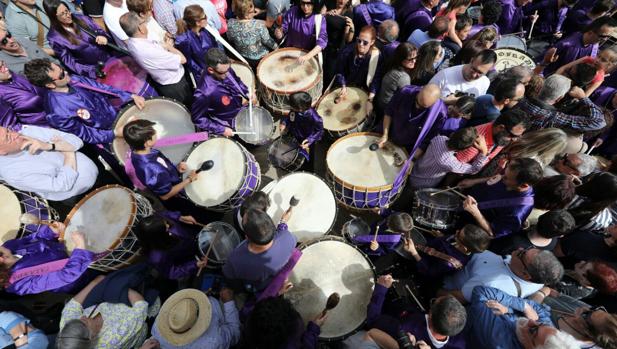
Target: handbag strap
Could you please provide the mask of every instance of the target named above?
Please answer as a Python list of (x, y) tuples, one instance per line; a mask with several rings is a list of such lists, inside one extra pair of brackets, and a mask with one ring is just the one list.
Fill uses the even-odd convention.
[(430, 247), (422, 245), (417, 245), (416, 248), (421, 251), (428, 255), (445, 261), (451, 265), (456, 269), (463, 269), (463, 264), (456, 258)]

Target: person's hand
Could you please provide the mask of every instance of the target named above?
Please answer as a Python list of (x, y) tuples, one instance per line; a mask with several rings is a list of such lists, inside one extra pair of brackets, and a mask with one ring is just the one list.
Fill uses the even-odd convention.
[(229, 138), (229, 137), (233, 137), (233, 130), (231, 128), (225, 127), (223, 134), (223, 136)]
[(340, 91), (337, 97), (340, 99), (346, 97), (348, 92), (347, 87), (345, 86), (343, 86)]
[(66, 227), (64, 223), (57, 221), (53, 221), (50, 226), (50, 229), (54, 232), (56, 236), (58, 236), (64, 232)]
[(603, 143), (603, 139), (599, 138), (597, 138), (592, 145), (592, 147), (596, 148), (601, 146)]
[(286, 125), (282, 123), (280, 123), (279, 128), (281, 134), (284, 134), (286, 131)]
[(283, 295), (293, 288), (294, 285), (287, 279), (284, 282), (284, 283), (280, 289), (279, 288), (278, 294), (279, 296)]
[(348, 17), (345, 17), (346, 26), (353, 30), (354, 30), (354, 24), (352, 18)]
[(394, 281), (394, 280), (390, 274), (386, 274), (388, 275), (383, 275), (378, 277), (377, 283), (387, 288), (390, 288), (392, 285)]
[(226, 303), (230, 301), (233, 301), (234, 297), (234, 294), (232, 289), (225, 287), (223, 287), (220, 292), (219, 295), (220, 301), (224, 303)]
[(463, 203), (463, 207), (465, 211), (470, 213), (470, 214), (474, 215), (480, 212), (478, 207), (477, 202), (473, 196), (468, 195), (466, 199), (465, 199)]
[(198, 223), (194, 217), (190, 215), (186, 215), (188, 216), (180, 216), (179, 220), (184, 223), (194, 225)]
[(328, 12), (327, 10), (326, 15), (332, 15), (330, 16), (337, 15), (338, 15), (337, 11), (334, 9), (329, 11)]
[(540, 15), (534, 14), (532, 15), (529, 16), (529, 17), (531, 21), (532, 22), (536, 22), (538, 20), (539, 16)]
[(379, 148), (383, 148), (387, 142), (388, 140), (388, 136), (384, 134), (380, 139), (377, 144), (378, 144)]
[(25, 150), (27, 148), (29, 153), (31, 154), (35, 154), (40, 151), (47, 151), (51, 150), (52, 146), (50, 143), (44, 142), (41, 141), (33, 138), (27, 137), (23, 137), (26, 139), (22, 144), (20, 148), (21, 150)]
[(524, 308), (523, 313), (525, 317), (531, 320), (537, 321), (539, 318), (538, 314), (537, 313), (534, 308), (527, 303), (525, 303), (525, 307)]
[(570, 89), (569, 94), (570, 96), (577, 99), (582, 99), (586, 97), (584, 90), (577, 86), (574, 86)]
[(301, 144), (301, 148), (307, 151), (309, 150), (310, 145), (308, 140), (304, 140)]
[(481, 135), (479, 135), (474, 141), (473, 146), (484, 155), (486, 156), (488, 153), (488, 149), (485, 138)]
[(275, 29), (274, 34), (275, 38), (278, 40), (282, 39), (283, 35), (282, 29), (280, 27)]
[(373, 109), (373, 102), (369, 100), (367, 100), (366, 105), (366, 111), (367, 115), (370, 115), (372, 113)]
[(160, 348), (160, 344), (157, 339), (152, 338), (148, 338), (139, 349), (156, 349)]
[(405, 251), (413, 255), (417, 255), (418, 253), (414, 243), (412, 239), (408, 238), (404, 238), (404, 246), (403, 246)]
[(545, 54), (543, 59), (543, 63), (546, 65), (553, 63), (558, 60), (559, 56), (556, 54), (557, 50), (555, 47), (551, 47), (553, 48), (549, 48)]
[(556, 39), (560, 39), (563, 35), (564, 34), (560, 31), (553, 33), (553, 35)]
[(207, 258), (204, 256), (197, 260), (196, 261), (196, 265), (198, 269), (202, 269), (206, 267), (208, 264), (208, 258)]
[(508, 307), (505, 306), (495, 300), (489, 300), (485, 302), (486, 306), (492, 310), (495, 315), (503, 315), (508, 313), (509, 311)]
[(98, 45), (107, 45), (108, 41), (106, 37), (102, 36), (96, 36), (95, 41)]
[(82, 232), (74, 231), (71, 235), (71, 240), (75, 246), (75, 248), (81, 249), (85, 249), (86, 245), (86, 240), (85, 236)]
[(181, 173), (183, 173), (187, 171), (188, 169), (188, 164), (187, 166), (186, 162), (180, 162), (177, 166), (177, 170)]
[(306, 55), (302, 55), (298, 57), (297, 61), (299, 64), (303, 64), (309, 60), (310, 58)]
[(456, 187), (463, 189), (469, 188), (475, 185), (474, 181), (471, 179), (466, 179), (459, 181)]
[(320, 312), (314, 320), (313, 318), (313, 321), (316, 325), (320, 327), (324, 324), (328, 317), (328, 313), (323, 314), (323, 312)]
[(75, 151), (76, 150), (74, 146), (59, 136), (56, 135), (51, 138), (51, 142), (55, 144), (56, 145), (56, 149), (72, 149), (72, 151)]
[(142, 110), (145, 106), (145, 98), (141, 96), (133, 94), (132, 96), (131, 96), (136, 106), (139, 110)]
[(197, 180), (198, 178), (198, 172), (197, 174), (196, 170), (192, 170), (189, 174), (187, 178), (188, 178), (190, 182), (193, 182)]

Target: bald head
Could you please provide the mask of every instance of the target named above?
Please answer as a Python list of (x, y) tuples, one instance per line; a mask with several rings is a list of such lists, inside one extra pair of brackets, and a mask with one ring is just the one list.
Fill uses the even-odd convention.
[(398, 38), (399, 32), (399, 27), (396, 21), (392, 20), (385, 20), (380, 24), (378, 31), (378, 36), (382, 39), (389, 43), (394, 41)]
[(441, 96), (441, 92), (438, 86), (434, 84), (427, 84), (418, 94), (416, 100), (417, 105), (422, 108), (428, 108), (435, 104), (439, 100)]

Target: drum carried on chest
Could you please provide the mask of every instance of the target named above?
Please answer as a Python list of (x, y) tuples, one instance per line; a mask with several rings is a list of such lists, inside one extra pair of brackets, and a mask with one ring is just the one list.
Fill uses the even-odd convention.
[(274, 222), (278, 222), (285, 211), (290, 207), (289, 203), (292, 196), (299, 200), (298, 205), (294, 207), (291, 217), (287, 223), (289, 231), (296, 236), (299, 242), (305, 242), (324, 235), (328, 233), (335, 222), (337, 210), (336, 201), (331, 190), (323, 179), (311, 173), (300, 172), (289, 174), (280, 178), (268, 194), (271, 204), (267, 212)]
[(322, 68), (315, 56), (303, 64), (297, 62), (298, 58), (307, 52), (296, 48), (284, 48), (272, 52), (263, 57), (257, 68), (257, 76), (259, 80), (259, 86), (260, 96), (264, 102), (273, 112), (281, 114), (287, 114), (291, 109), (289, 102), (289, 96), (296, 92), (306, 92), (310, 94), (315, 104), (322, 92), (323, 86)]
[(227, 260), (230, 254), (241, 242), (240, 236), (234, 228), (234, 227), (224, 222), (213, 222), (206, 225), (200, 232), (198, 236), (198, 244), (200, 252), (204, 257), (211, 248), (211, 250), (208, 256), (208, 263), (206, 268), (216, 269), (222, 267)]
[(333, 137), (340, 137), (351, 133), (364, 131), (365, 128), (371, 124), (371, 117), (367, 115), (366, 104), (369, 95), (363, 90), (355, 87), (347, 87), (347, 93), (345, 97), (337, 99), (341, 89), (339, 88), (329, 93), (322, 98), (317, 107), (318, 114), (322, 117), (325, 130)]
[(536, 66), (536, 65), (532, 57), (523, 51), (518, 49), (512, 48), (499, 48), (494, 50), (497, 55), (497, 60), (494, 68), (498, 71), (502, 71), (511, 67), (520, 65), (528, 67), (533, 70)]
[(433, 195), (439, 189), (429, 188), (416, 191), (414, 195), (414, 204), (412, 210), (412, 215), (418, 224), (440, 230), (450, 229), (454, 227), (458, 216), (458, 212), (462, 202), (461, 198), (455, 194), (450, 192), (443, 192)]
[(313, 319), (324, 309), (328, 296), (336, 291), (341, 297), (339, 305), (328, 313), (328, 319), (321, 328), (320, 339), (327, 341), (342, 340), (356, 332), (364, 323), (366, 319), (366, 310), (371, 298), (376, 275), (372, 263), (357, 247), (346, 243), (340, 237), (324, 237), (306, 243), (300, 246), (303, 254), (289, 276), (289, 281), (295, 286), (285, 294), (302, 317), (305, 323)]
[(106, 272), (120, 269), (133, 263), (140, 251), (140, 246), (133, 230), (140, 220), (153, 214), (153, 208), (148, 200), (126, 188), (118, 185), (107, 185), (93, 191), (78, 202), (68, 215), (64, 223), (67, 227), (61, 237), (65, 242), (69, 253), (75, 248), (70, 237), (73, 232), (78, 231), (83, 233), (86, 238), (86, 249), (104, 255), (91, 264), (90, 268)]
[(378, 207), (384, 207), (394, 202), (404, 187), (408, 173), (400, 173), (404, 162), (408, 156), (407, 152), (402, 148), (388, 142), (385, 147), (374, 151), (369, 148), (372, 144), (376, 144), (380, 138), (379, 134), (364, 132), (351, 134), (343, 137), (334, 142), (327, 152), (326, 160), (328, 172), (326, 177), (333, 188), (336, 199), (347, 207), (358, 209), (372, 209)]
[(37, 224), (31, 224), (25, 225), (20, 222), (20, 218), (22, 214), (31, 214), (40, 220), (58, 220), (58, 215), (53, 209), (49, 207), (47, 201), (33, 193), (18, 190), (8, 186), (0, 182), (0, 200), (2, 203), (0, 206), (0, 244), (8, 240), (16, 238), (20, 238), (33, 233), (36, 233), (41, 225)]
[[(253, 193), (259, 186), (261, 179), (261, 173), (259, 165), (252, 154), (247, 151), (242, 145), (235, 141), (225, 138), (211, 138), (195, 147), (185, 160), (189, 169), (198, 169), (203, 162), (210, 160), (214, 163), (211, 169), (199, 173), (198, 180), (189, 184), (185, 189), (188, 197), (193, 203), (211, 210), (225, 212), (240, 206), (244, 199)], [(188, 170), (184, 177), (188, 176)]]
[[(166, 137), (178, 136), (195, 132), (195, 127), (192, 121), (189, 111), (181, 104), (171, 99), (163, 97), (157, 97), (146, 100), (144, 109), (140, 110), (133, 104), (131, 104), (120, 111), (114, 125), (114, 129), (121, 131), (130, 118), (150, 120), (155, 123), (154, 127), (157, 133), (158, 139)], [(163, 147), (154, 147), (158, 149), (175, 164), (178, 163), (184, 159), (193, 146), (193, 143), (187, 143)], [(115, 138), (112, 144), (112, 149), (114, 154), (120, 163), (124, 164), (127, 153), (130, 149), (128, 145), (123, 138)]]

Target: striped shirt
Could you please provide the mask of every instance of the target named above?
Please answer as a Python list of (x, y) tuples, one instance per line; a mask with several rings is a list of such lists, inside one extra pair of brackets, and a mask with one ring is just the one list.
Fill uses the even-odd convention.
[(416, 188), (427, 188), (436, 187), (448, 173), (466, 174), (478, 172), (487, 160), (487, 157), (478, 151), (471, 164), (462, 162), (457, 159), (455, 151), (448, 149), (447, 145), (448, 137), (444, 136), (436, 136), (431, 142), (426, 152), (414, 166), (410, 178), (412, 186)]
[(557, 128), (565, 128), (583, 132), (602, 129), (606, 124), (602, 110), (597, 106), (588, 98), (584, 98), (579, 101), (587, 106), (589, 111), (589, 116), (579, 115), (570, 115), (559, 111), (552, 106), (537, 100), (525, 99), (518, 103), (517, 108), (529, 115), (530, 123), (527, 128), (527, 132), (540, 129), (552, 127)]

